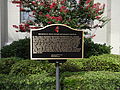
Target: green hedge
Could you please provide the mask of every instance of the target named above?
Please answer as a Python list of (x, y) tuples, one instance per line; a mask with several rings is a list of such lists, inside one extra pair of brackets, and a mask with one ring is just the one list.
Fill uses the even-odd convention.
[(103, 55), (97, 56), (93, 56), (89, 58), (85, 59), (75, 60), (76, 59), (72, 60), (69, 60), (61, 66), (61, 70), (64, 71), (74, 72), (85, 71), (109, 71), (120, 72), (120, 55), (105, 54)]
[(22, 59), (13, 57), (11, 58), (4, 58), (0, 59), (0, 74), (9, 74), (9, 73), (11, 70), (12, 65), (16, 63)]
[[(63, 86), (64, 90), (120, 90), (120, 72), (114, 72), (102, 71), (99, 71), (95, 72), (90, 72), (76, 73), (72, 73), (72, 76), (71, 73), (72, 72), (65, 74), (68, 76), (64, 78), (63, 82)], [(69, 76), (70, 74), (71, 76)]]
[(116, 56), (118, 55), (111, 55), (105, 54), (107, 55), (93, 56), (88, 59), (85, 59), (82, 63), (84, 67), (82, 69), (85, 71), (102, 71), (102, 70), (106, 71), (110, 71), (119, 72), (120, 70), (120, 58), (118, 57)]
[[(105, 54), (103, 55), (97, 56), (93, 56), (89, 58), (85, 59), (73, 60), (67, 60), (67, 62), (62, 64), (61, 64), (60, 68), (61, 72), (67, 72), (65, 71), (72, 72), (89, 71), (107, 71), (120, 72), (120, 57), (119, 55)], [(48, 61), (40, 61), (26, 60), (22, 60), (19, 58), (8, 58), (4, 59), (1, 59), (0, 62), (0, 73), (3, 74), (19, 75), (23, 75), (34, 74), (45, 72), (43, 71), (50, 73), (48, 74), (53, 75), (55, 72), (55, 64), (51, 63), (48, 63)]]
[(84, 46), (84, 57), (87, 58), (88, 58), (92, 56), (96, 56), (104, 54), (110, 54), (112, 47), (110, 46), (105, 45), (107, 44), (99, 44), (95, 43), (90, 39), (85, 39)]
[(27, 76), (21, 76), (23, 77), (18, 76), (4, 75), (0, 75), (0, 90), (55, 90), (55, 78), (53, 77), (48, 76), (48, 73), (45, 73), (45, 72), (41, 74), (35, 74)]
[[(60, 71), (61, 71), (60, 77), (61, 83), (61, 90), (120, 90), (120, 55), (113, 55), (106, 54), (98, 56), (93, 56), (89, 58), (85, 59), (75, 60), (68, 60), (66, 63), (62, 64), (61, 65)], [(1, 70), (0, 79), (0, 90), (55, 90), (55, 65), (51, 63), (48, 63), (48, 61), (38, 61), (26, 60), (22, 60), (19, 58), (3, 58), (5, 59), (0, 59), (0, 72)]]
[(20, 39), (19, 41), (15, 41), (11, 44), (3, 47), (2, 46), (1, 53), (2, 58), (13, 57), (18, 57), (26, 59), (29, 59), (30, 57), (30, 39), (26, 38), (24, 39)]
[[(89, 58), (85, 59), (73, 60), (67, 60), (67, 62), (62, 64), (61, 63), (60, 70), (62, 72), (66, 72), (66, 71), (70, 72), (74, 72), (89, 71), (107, 71), (120, 72), (120, 57), (119, 55), (105, 54), (103, 55), (97, 56), (93, 56)], [(0, 73), (3, 74), (20, 75), (24, 75), (35, 74), (40, 73), (47, 72), (51, 75), (53, 75), (55, 72), (55, 64), (51, 63), (48, 63), (48, 61), (40, 61), (26, 60), (22, 60), (19, 58), (7, 58), (5, 59), (1, 59), (0, 62)]]
[[(18, 41), (14, 41), (12, 44), (5, 46), (1, 49), (1, 54), (3, 58), (12, 57), (18, 57), (26, 59), (30, 59), (30, 39), (28, 38), (24, 38), (26, 39), (22, 39)], [(105, 44), (101, 45), (103, 44), (98, 44), (94, 43), (91, 39), (85, 39), (84, 48), (84, 57), (87, 58), (91, 56), (99, 55), (104, 54), (110, 54), (111, 48), (112, 47), (108, 46)]]
[(13, 75), (23, 75), (36, 74), (40, 74), (46, 72), (48, 72), (51, 76), (54, 72), (55, 74), (55, 65), (51, 63), (49, 63), (46, 61), (39, 61), (27, 60), (24, 60), (20, 61), (12, 66), (11, 69), (10, 74)]
[[(62, 74), (61, 79), (61, 89), (59, 90), (120, 90), (120, 72), (116, 72), (100, 71), (92, 72), (94, 71), (90, 72), (78, 72), (80, 73), (74, 72), (66, 72)], [(55, 90), (55, 77), (50, 77), (48, 73), (44, 73), (40, 74), (35, 74), (19, 77), (21, 76), (10, 76), (0, 75), (0, 86), (1, 90)]]

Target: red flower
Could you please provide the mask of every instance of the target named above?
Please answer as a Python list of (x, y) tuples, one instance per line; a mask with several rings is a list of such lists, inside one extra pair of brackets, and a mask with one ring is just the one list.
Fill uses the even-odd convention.
[(86, 9), (88, 9), (90, 6), (91, 5), (87, 5)]
[(23, 25), (19, 25), (19, 27), (21, 31), (25, 31), (25, 27)]
[(56, 18), (56, 21), (62, 21), (62, 16), (60, 16)]
[(65, 0), (64, 0), (59, 3), (63, 4), (67, 1)]
[(38, 29), (40, 27), (29, 27), (32, 29)]
[(16, 7), (21, 7), (21, 3), (20, 5), (16, 5)]
[(32, 4), (36, 4), (36, 1), (32, 1)]
[(95, 35), (90, 36), (90, 38), (93, 38), (97, 35), (93, 34)]
[(59, 30), (59, 28), (58, 25), (55, 29), (55, 33), (56, 31), (58, 34)]
[(101, 4), (100, 3), (96, 3), (91, 7), (98, 9)]
[(57, 4), (56, 3), (52, 3), (50, 6), (51, 9), (55, 8)]
[(48, 22), (48, 24), (51, 24), (53, 22)]
[(25, 24), (25, 27), (29, 27), (29, 24)]
[(64, 12), (67, 13), (68, 11), (67, 7), (63, 6), (60, 7), (60, 12)]
[(48, 14), (44, 16), (48, 17), (47, 18), (51, 19), (51, 16)]
[(13, 25), (14, 28), (20, 28), (16, 25)]
[(12, 1), (12, 3), (14, 3), (19, 4), (23, 2), (19, 1)]
[(24, 8), (20, 8), (20, 11), (25, 11), (25, 9)]
[(40, 3), (39, 5), (44, 6), (45, 4), (44, 3)]
[(100, 16), (96, 16), (96, 19), (100, 19), (101, 17)]
[(87, 0), (86, 3), (87, 4), (88, 4), (92, 1), (91, 0)]
[(42, 15), (43, 12), (39, 12), (39, 15)]

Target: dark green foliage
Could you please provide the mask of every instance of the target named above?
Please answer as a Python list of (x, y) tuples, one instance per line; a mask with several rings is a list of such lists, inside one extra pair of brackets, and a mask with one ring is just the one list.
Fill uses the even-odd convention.
[[(89, 58), (85, 59), (73, 60), (69, 60), (65, 63), (60, 65), (61, 69), (60, 67), (61, 75), (60, 73), (61, 86), (61, 90), (120, 90), (120, 57), (119, 55), (105, 54), (103, 55), (97, 56), (93, 56)], [(38, 61), (26, 60), (22, 60), (14, 58), (10, 58), (8, 59), (1, 59), (0, 61), (0, 65), (2, 66), (7, 66), (4, 68), (0, 68), (0, 72), (2, 69), (4, 72), (1, 72), (0, 77), (0, 90), (55, 90), (55, 65), (51, 63), (48, 63), (48, 61)], [(5, 65), (4, 64), (4, 62), (10, 62), (12, 63), (10, 65), (6, 63)], [(7, 71), (6, 69), (8, 69), (8, 72)], [(6, 71), (7, 73), (4, 73)]]
[(119, 55), (105, 54), (104, 55), (96, 56), (91, 56), (93, 57), (77, 60), (78, 59), (74, 60), (76, 59), (72, 60), (69, 60), (61, 66), (61, 70), (65, 72), (66, 71), (73, 72), (88, 71), (109, 71), (120, 72), (120, 57)]
[(105, 71), (109, 71), (120, 72), (120, 57), (117, 56), (119, 55), (114, 55), (104, 54), (106, 55), (94, 56), (93, 56), (87, 59), (84, 59), (82, 63), (83, 65), (82, 69), (85, 71), (100, 71), (104, 70)]
[[(22, 39), (18, 41), (14, 41), (12, 44), (5, 46), (1, 49), (2, 55), (3, 58), (10, 57), (19, 57), (25, 59), (30, 59), (30, 39), (26, 38), (27, 39)], [(85, 39), (85, 41), (84, 45), (85, 43), (84, 48), (84, 57), (87, 58), (91, 56), (99, 55), (104, 54), (110, 54), (111, 48), (110, 46), (106, 46), (105, 44), (101, 45), (102, 44), (96, 44), (92, 41), (90, 40), (92, 39)]]
[(21, 76), (14, 76), (8, 75), (10, 76), (6, 75), (0, 75), (0, 90), (55, 90), (55, 78), (53, 77), (48, 76), (48, 73), (43, 73), (41, 74), (34, 74), (36, 75), (32, 74), (34, 75), (25, 76), (19, 77)]
[[(84, 72), (78, 73), (74, 72), (69, 72), (63, 73), (64, 77), (61, 81), (61, 90), (119, 90), (120, 88), (120, 72), (114, 72), (102, 71), (96, 72)], [(52, 77), (47, 74), (48, 73), (43, 73), (41, 74), (35, 74), (27, 76), (21, 76), (23, 77), (17, 76), (10, 76), (0, 75), (0, 86), (1, 90), (55, 90), (55, 77)]]
[(30, 39), (26, 38), (24, 39), (20, 39), (19, 41), (15, 41), (11, 44), (3, 47), (1, 50), (1, 54), (2, 58), (13, 57), (18, 57), (26, 59), (29, 59), (30, 57)]
[(10, 74), (13, 75), (20, 75), (20, 76), (32, 74), (40, 74), (46, 72), (48, 72), (51, 76), (54, 72), (55, 74), (55, 68), (54, 64), (50, 63), (49, 63), (46, 61), (37, 61), (27, 60), (24, 60), (20, 61), (12, 66), (12, 68)]
[(0, 74), (9, 74), (9, 73), (11, 70), (12, 65), (21, 60), (22, 59), (18, 58), (12, 57), (14, 58), (4, 58), (0, 59)]
[(103, 54), (110, 54), (111, 50), (111, 47), (106, 45), (107, 44), (102, 44), (104, 45), (95, 43), (90, 39), (85, 39), (84, 46), (84, 56), (85, 58), (89, 58), (91, 56), (97, 56)]
[(71, 76), (71, 72), (66, 74), (65, 77), (67, 74), (67, 78), (66, 76), (63, 81), (64, 85), (63, 84), (64, 90), (120, 90), (120, 72), (114, 72), (102, 71), (98, 71), (96, 72), (92, 72), (76, 73), (72, 73), (72, 74)]

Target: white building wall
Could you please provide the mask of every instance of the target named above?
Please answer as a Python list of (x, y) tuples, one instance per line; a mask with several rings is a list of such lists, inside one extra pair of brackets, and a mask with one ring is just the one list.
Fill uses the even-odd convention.
[(112, 52), (114, 54), (120, 54), (120, 0), (113, 0), (115, 1), (112, 0), (111, 4), (112, 2), (111, 9), (111, 46), (113, 47)]
[(111, 53), (114, 54), (120, 54), (120, 29), (119, 25), (120, 27), (120, 21), (119, 23), (120, 19), (120, 12), (119, 8), (120, 10), (120, 4), (119, 6), (120, 0), (114, 0), (116, 1), (108, 0), (95, 0), (96, 2), (98, 1), (102, 3), (105, 3), (106, 4), (106, 8), (104, 16), (105, 15), (107, 16), (112, 19), (111, 20), (103, 29), (98, 29), (96, 33), (96, 36), (93, 40), (97, 43), (106, 43), (106, 44), (111, 46), (112, 48)]
[(12, 0), (8, 0), (8, 29), (9, 27), (8, 32), (8, 43), (7, 44), (11, 43), (13, 41), (21, 39), (25, 37), (27, 36), (25, 35), (29, 36), (28, 35), (27, 33), (16, 32), (16, 29), (12, 27), (14, 26), (12, 25), (19, 25), (20, 23), (20, 8), (15, 6), (20, 4), (14, 4), (10, 1)]
[[(107, 34), (107, 26), (104, 26), (106, 27), (96, 29), (95, 35), (96, 33), (96, 35), (93, 39), (93, 40), (95, 43), (99, 43), (103, 44), (107, 42), (107, 36), (106, 38)], [(100, 2), (101, 4), (105, 4), (106, 6), (105, 7), (105, 11), (104, 16), (107, 16), (107, 0), (94, 0), (94, 3)]]

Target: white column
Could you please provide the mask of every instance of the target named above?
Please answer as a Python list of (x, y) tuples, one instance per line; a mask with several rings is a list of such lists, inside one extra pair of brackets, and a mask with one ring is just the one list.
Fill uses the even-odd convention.
[(0, 0), (0, 49), (1, 51), (1, 47), (5, 45), (6, 42), (7, 44), (8, 38), (8, 26), (7, 28), (8, 24), (8, 15), (7, 11), (8, 13), (7, 6), (7, 0)]
[[(106, 39), (107, 45), (111, 45), (111, 22), (110, 20), (107, 24), (107, 29), (106, 36), (107, 34)], [(107, 0), (107, 17), (111, 19), (111, 0)]]
[[(1, 50), (1, 0), (0, 0), (0, 50)], [(0, 57), (1, 57), (1, 54), (0, 54)], [(0, 52), (1, 53), (1, 52)]]
[(111, 46), (113, 47), (112, 52), (114, 54), (120, 54), (120, 0), (114, 0), (116, 1), (112, 1), (111, 4), (111, 14), (112, 12), (111, 17), (111, 31), (112, 29), (111, 34), (111, 38), (112, 36), (111, 41)]

